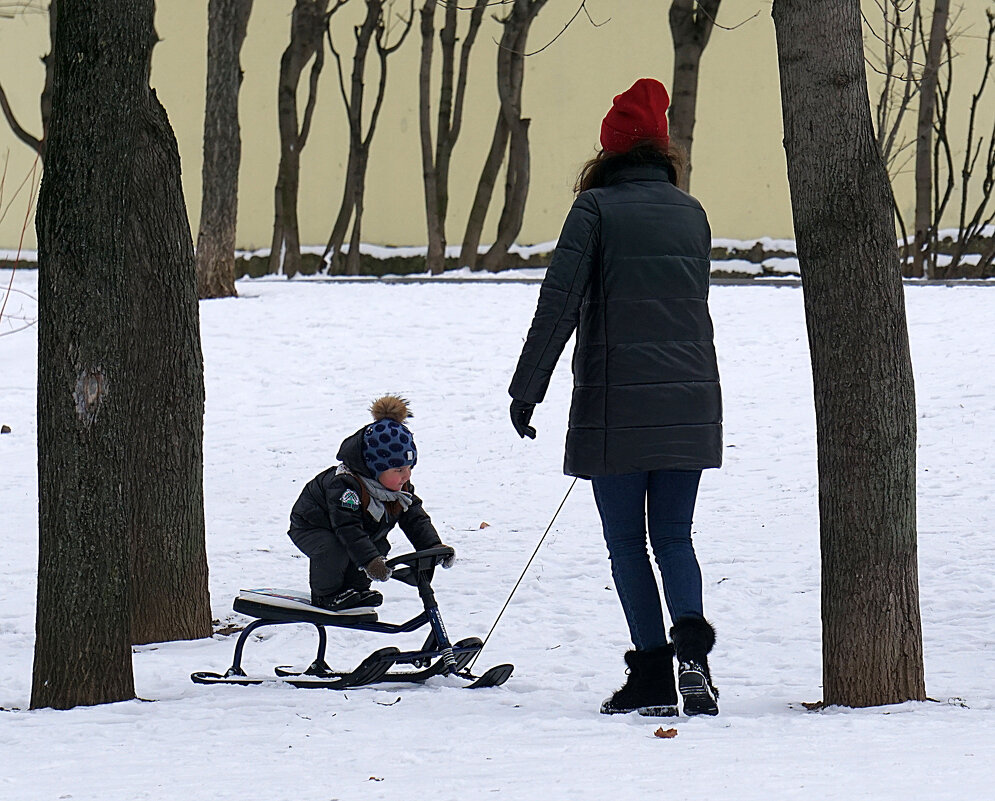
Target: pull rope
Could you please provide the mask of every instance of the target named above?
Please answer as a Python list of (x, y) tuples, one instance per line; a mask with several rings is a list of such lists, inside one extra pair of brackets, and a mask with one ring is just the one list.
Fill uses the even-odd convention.
[(480, 649), (467, 666), (465, 670), (470, 671), (483, 650), (515, 593), (520, 585), (532, 562), (537, 554), (578, 479), (575, 477), (555, 512), (532, 554), (490, 629), (484, 639)]

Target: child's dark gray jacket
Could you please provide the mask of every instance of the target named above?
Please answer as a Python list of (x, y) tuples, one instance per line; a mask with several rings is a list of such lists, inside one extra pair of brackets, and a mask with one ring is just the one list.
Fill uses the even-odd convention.
[[(367, 510), (369, 497), (358, 478), (345, 474), (336, 474), (337, 465), (324, 471), (308, 482), (292, 509), (288, 534), (295, 544), (308, 556), (324, 551), (332, 542), (330, 538), (337, 538), (345, 547), (351, 561), (358, 566), (364, 566), (379, 556), (387, 554), (390, 547), (386, 535), (398, 524), (417, 551), (441, 545), (439, 535), (410, 483), (403, 489), (413, 495), (413, 501), (406, 511), (402, 511), (399, 503), (388, 503), (380, 520), (376, 520)], [(365, 426), (341, 443), (337, 457), (351, 472), (375, 479), (366, 466), (361, 453)]]

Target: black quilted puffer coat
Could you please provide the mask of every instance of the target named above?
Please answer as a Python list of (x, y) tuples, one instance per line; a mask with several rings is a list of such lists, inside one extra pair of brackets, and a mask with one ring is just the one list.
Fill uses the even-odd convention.
[(708, 303), (710, 260), (710, 230), (704, 210), (695, 199), (673, 186), (664, 167), (643, 165), (620, 168), (603, 186), (580, 193), (569, 213), (544, 280), (535, 315), (509, 390), (511, 397), (531, 404), (543, 401), (557, 359), (574, 330), (577, 336), (573, 360), (574, 385), (565, 453), (565, 474), (585, 477), (655, 470), (695, 470), (720, 466), (722, 455), (721, 396)]

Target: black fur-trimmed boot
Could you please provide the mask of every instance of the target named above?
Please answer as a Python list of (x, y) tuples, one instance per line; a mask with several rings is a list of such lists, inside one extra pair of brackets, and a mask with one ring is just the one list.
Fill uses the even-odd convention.
[(683, 708), (686, 715), (718, 715), (718, 692), (711, 679), (707, 656), (714, 646), (715, 634), (713, 627), (704, 618), (687, 616), (677, 620), (671, 630), (671, 634), (678, 662), (678, 687), (683, 700)]
[(674, 650), (670, 643), (649, 651), (632, 650), (625, 653), (625, 661), (628, 668), (628, 675), (625, 685), (602, 703), (600, 710), (602, 714), (620, 714), (638, 711), (641, 715), (655, 717), (670, 717), (678, 714), (673, 662)]

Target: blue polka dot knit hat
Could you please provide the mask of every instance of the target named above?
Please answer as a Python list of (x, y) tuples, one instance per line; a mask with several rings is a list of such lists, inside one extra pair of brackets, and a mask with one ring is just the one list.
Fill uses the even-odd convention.
[(417, 451), (413, 436), (403, 422), (410, 416), (406, 400), (396, 396), (388, 395), (375, 401), (370, 409), (374, 422), (365, 429), (363, 440), (363, 456), (365, 463), (374, 477), (389, 469), (407, 466), (414, 467), (417, 460)]

